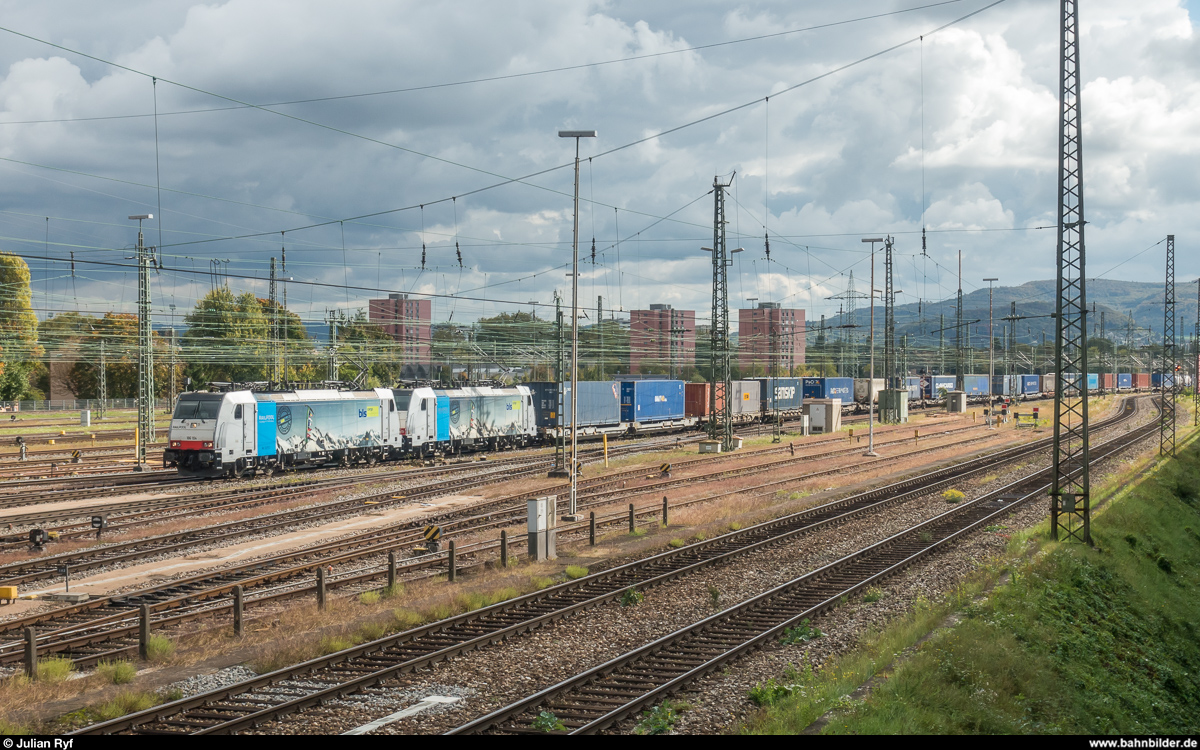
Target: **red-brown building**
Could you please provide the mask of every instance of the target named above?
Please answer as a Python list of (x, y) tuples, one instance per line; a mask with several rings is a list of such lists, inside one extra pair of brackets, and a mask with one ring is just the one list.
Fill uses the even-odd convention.
[(644, 372), (646, 368), (660, 369), (669, 374), (678, 375), (681, 368), (695, 365), (696, 333), (695, 312), (691, 310), (674, 310), (671, 305), (651, 304), (649, 310), (631, 310), (630, 333), (630, 373)]
[(744, 377), (765, 376), (790, 376), (793, 368), (805, 363), (805, 311), (797, 309), (783, 309), (778, 302), (760, 302), (756, 308), (740, 309), (738, 324), (738, 363)]
[(400, 346), (406, 363), (429, 366), (431, 357), (431, 326), (432, 308), (431, 301), (427, 299), (411, 299), (405, 294), (389, 294), (388, 299), (373, 299), (369, 301), (369, 320), (394, 338)]

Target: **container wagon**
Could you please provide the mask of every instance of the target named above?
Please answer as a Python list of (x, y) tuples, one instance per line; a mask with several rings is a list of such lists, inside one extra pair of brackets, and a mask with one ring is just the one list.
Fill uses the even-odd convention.
[(1032, 374), (1019, 375), (1020, 381), (1020, 391), (1022, 396), (1033, 396), (1037, 395), (1041, 392), (1040, 379), (1040, 375)]
[(976, 396), (987, 396), (989, 392), (989, 378), (985, 375), (963, 375), (963, 390), (969, 397)]
[(1130, 390), (1133, 386), (1133, 377), (1132, 373), (1117, 373), (1117, 390)]
[(905, 377), (905, 386), (908, 393), (908, 401), (920, 401), (923, 396), (923, 391), (922, 386), (923, 378), (919, 377)]
[[(620, 413), (620, 384), (616, 381), (578, 381), (578, 398), (579, 418), (577, 428), (582, 434), (598, 434), (604, 432), (618, 432), (622, 429)], [(557, 429), (571, 426), (571, 384), (565, 381), (561, 386), (564, 400), (562, 414), (558, 413), (559, 405), (558, 401), (559, 385), (552, 382), (527, 383), (533, 395), (537, 412), (537, 425), (542, 435), (557, 435)]]
[(761, 414), (764, 421), (771, 421), (777, 416), (785, 417), (798, 416), (801, 412), (803, 395), (802, 378), (764, 378), (757, 381), (760, 385)]
[(857, 378), (853, 380), (854, 386), (854, 401), (859, 404), (878, 403), (878, 393), (886, 387), (886, 381), (881, 378), (870, 379), (864, 378)]
[(854, 379), (841, 377), (807, 377), (802, 379), (802, 399), (829, 399), (838, 398), (845, 404), (853, 400), (854, 384)]
[[(1151, 377), (1151, 386), (1155, 389), (1160, 389), (1164, 387), (1164, 377), (1163, 373), (1153, 373)], [(1170, 388), (1174, 386), (1174, 375), (1169, 373), (1166, 376), (1166, 383), (1165, 387)]]
[(925, 399), (936, 400), (944, 398), (944, 394), (955, 390), (956, 386), (956, 380), (955, 376), (945, 375), (935, 375), (931, 376), (923, 376), (922, 381), (922, 387)]
[[(709, 415), (710, 396), (712, 389), (711, 383), (685, 383), (685, 416), (704, 419)], [(721, 395), (716, 406), (718, 410), (723, 409), (725, 398)]]
[(641, 380), (620, 382), (620, 412), (621, 422), (631, 425), (682, 421), (685, 417), (684, 382), (676, 380)]
[(1148, 373), (1134, 373), (1133, 376), (1134, 387), (1138, 389), (1147, 389), (1152, 387), (1151, 380), (1151, 375)]
[(1055, 391), (1058, 379), (1055, 373), (1047, 373), (1042, 376), (1042, 393), (1053, 394)]
[(1100, 375), (1097, 373), (1088, 373), (1087, 378), (1087, 386), (1088, 392), (1096, 392), (1100, 390)]
[(739, 380), (731, 382), (732, 394), (732, 400), (731, 409), (733, 420), (737, 422), (748, 422), (756, 420), (761, 416), (761, 386), (758, 380)]

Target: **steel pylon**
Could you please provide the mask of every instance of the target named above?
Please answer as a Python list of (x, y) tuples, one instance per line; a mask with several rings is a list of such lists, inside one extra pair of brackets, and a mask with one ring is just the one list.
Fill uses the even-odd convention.
[(1058, 381), (1055, 390), (1053, 451), (1053, 479), (1051, 493), (1051, 531), (1053, 538), (1090, 544), (1090, 496), (1087, 385), (1086, 304), (1082, 138), (1080, 100), (1077, 0), (1061, 0), (1060, 130), (1059, 135), (1057, 277), (1055, 365)]
[(1160, 456), (1174, 456), (1176, 445), (1176, 396), (1178, 385), (1175, 310), (1176, 297), (1175, 290), (1175, 235), (1168, 235), (1166, 242), (1166, 260), (1164, 306), (1163, 348), (1162, 359), (1160, 427)]
[(726, 245), (726, 226), (724, 192), (732, 183), (732, 176), (729, 183), (722, 183), (718, 177), (714, 177), (714, 237), (712, 249), (713, 283), (711, 330), (711, 387), (709, 397), (709, 438), (721, 441), (723, 451), (733, 450), (731, 387), (731, 353), (729, 323), (727, 270), (732, 263)]

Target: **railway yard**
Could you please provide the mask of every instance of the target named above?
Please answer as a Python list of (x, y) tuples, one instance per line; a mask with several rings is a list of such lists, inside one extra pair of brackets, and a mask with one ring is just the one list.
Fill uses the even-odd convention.
[[(945, 596), (1006, 547), (1010, 536), (1046, 517), (1052, 430), (1045, 425), (987, 424), (978, 412), (928, 411), (901, 425), (874, 425), (875, 456), (865, 456), (867, 425), (850, 418), (840, 432), (808, 436), (749, 426), (742, 451), (699, 455), (697, 433), (663, 434), (581, 446), (580, 520), (557, 524), (557, 559), (531, 561), (526, 542), (527, 501), (566, 494), (564, 480), (547, 478), (553, 451), (526, 449), (234, 480), (183, 479), (173, 471), (111, 473), (132, 450), (117, 431), (92, 448), (90, 435), (63, 435), (22, 462), (0, 455), (0, 586), (17, 586), (22, 597), (0, 608), (0, 662), (7, 723), (82, 734), (633, 732), (648, 710), (669, 700), (687, 701), (672, 730), (683, 733), (734, 732), (756, 709), (750, 690), (792, 668), (816, 669), (920, 602)], [(1130, 394), (1094, 398), (1091, 458), (1096, 482), (1125, 471), (1157, 446), (1158, 413), (1154, 396)], [(32, 645), (38, 662), (71, 678), (25, 680)], [(30, 532), (40, 528), (52, 539), (32, 550)], [(424, 547), (431, 526), (441, 530), (440, 548)]]

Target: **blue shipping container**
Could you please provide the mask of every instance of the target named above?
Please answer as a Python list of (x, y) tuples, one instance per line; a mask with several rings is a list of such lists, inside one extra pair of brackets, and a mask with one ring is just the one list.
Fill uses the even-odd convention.
[(1099, 390), (1100, 381), (1099, 374), (1095, 373), (1089, 373), (1087, 376), (1087, 387), (1089, 391), (1095, 391)]
[(937, 399), (941, 397), (940, 391), (944, 390), (950, 392), (956, 390), (956, 380), (955, 376), (941, 375), (928, 376), (922, 376), (922, 391), (926, 399)]
[(964, 392), (969, 396), (975, 396), (988, 395), (989, 389), (989, 378), (985, 375), (963, 375)]
[(776, 411), (791, 411), (800, 409), (803, 396), (803, 387), (801, 378), (763, 378), (757, 379), (760, 384), (760, 397), (764, 413)]
[(909, 400), (920, 400), (922, 397), (922, 383), (923, 379), (920, 377), (907, 377), (905, 380)]
[(991, 395), (1013, 396), (1009, 376), (999, 375), (992, 378)]
[(644, 380), (620, 382), (620, 413), (622, 422), (653, 422), (684, 418), (685, 409), (684, 382), (675, 380)]
[[(620, 384), (616, 381), (580, 381), (577, 400), (580, 416), (579, 427), (616, 425), (620, 423)], [(569, 424), (571, 388), (569, 381), (562, 384), (564, 398), (563, 413), (558, 415), (558, 385), (552, 382), (525, 383), (532, 390), (538, 427), (549, 428)]]
[(1034, 395), (1040, 393), (1040, 380), (1039, 376), (1035, 374), (1020, 376), (1021, 384), (1021, 393), (1025, 395)]
[(1117, 378), (1117, 383), (1118, 389), (1131, 389), (1133, 386), (1133, 379), (1131, 373), (1118, 373)]
[(826, 399), (839, 398), (843, 404), (851, 402), (853, 398), (854, 383), (853, 378), (835, 377), (828, 377), (824, 378), (803, 378), (803, 399)]
[[(1153, 373), (1151, 379), (1152, 387), (1157, 388), (1163, 388), (1163, 373)], [(1174, 376), (1169, 374), (1166, 379), (1166, 387), (1172, 387), (1174, 382)]]

